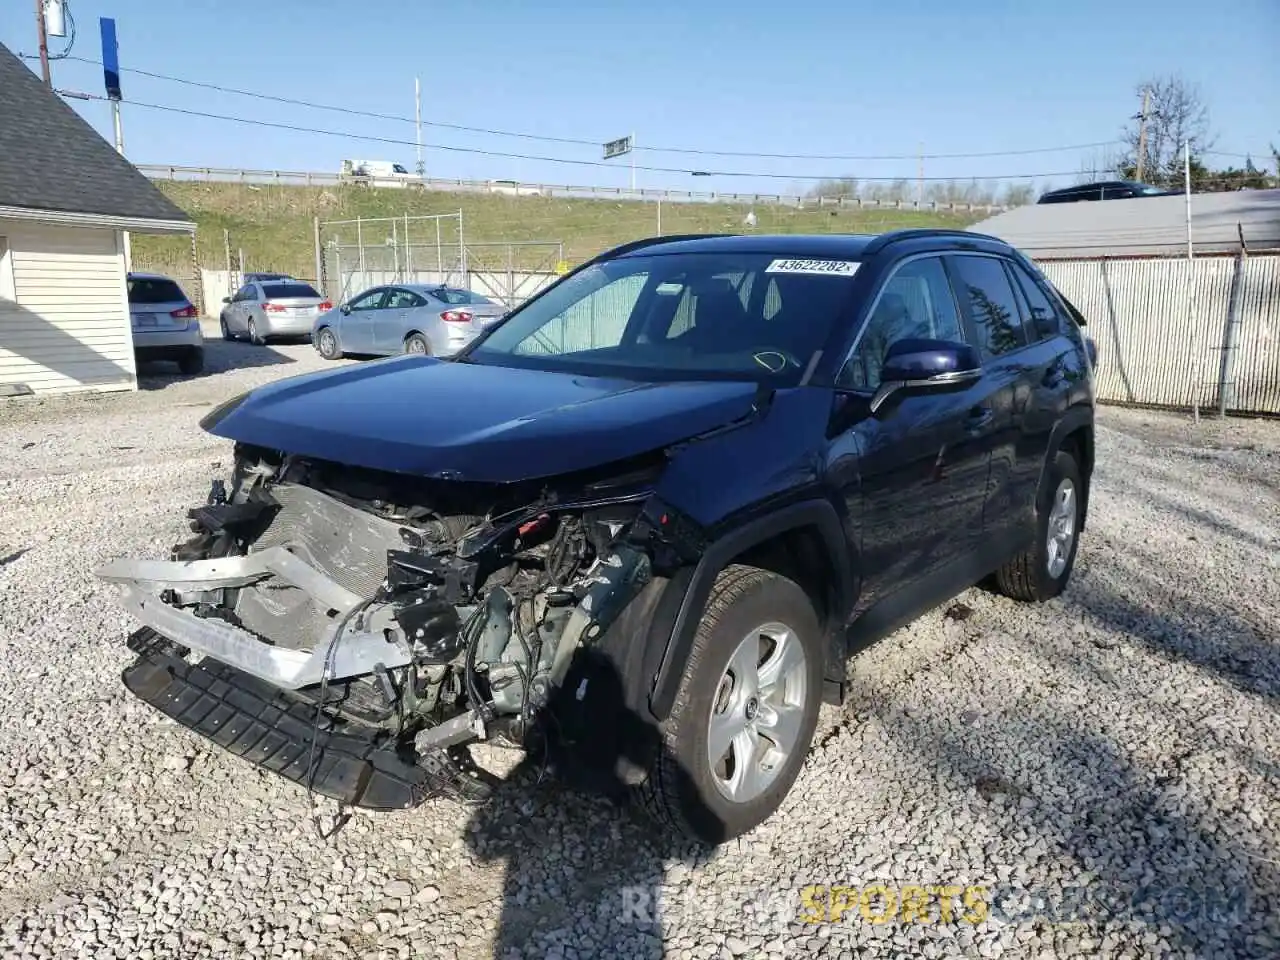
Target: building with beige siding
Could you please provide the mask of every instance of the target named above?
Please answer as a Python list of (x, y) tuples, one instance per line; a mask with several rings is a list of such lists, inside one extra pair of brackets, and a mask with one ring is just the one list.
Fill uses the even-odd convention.
[(134, 390), (137, 382), (126, 285), (128, 233), (192, 233), (195, 224), (6, 48), (0, 47), (0, 396), (83, 391)]

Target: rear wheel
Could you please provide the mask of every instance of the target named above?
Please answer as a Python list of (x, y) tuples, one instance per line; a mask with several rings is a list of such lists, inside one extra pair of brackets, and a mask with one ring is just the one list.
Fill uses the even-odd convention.
[(1065, 588), (1072, 572), (1076, 555), (1080, 523), (1082, 484), (1078, 466), (1071, 454), (1058, 450), (1050, 464), (1046, 485), (1037, 508), (1037, 536), (1033, 544), (996, 571), (995, 582), (999, 591), (1010, 598), (1027, 602), (1043, 602), (1060, 594)]
[(821, 699), (823, 651), (821, 625), (806, 592), (793, 581), (769, 571), (734, 564), (717, 577), (671, 715), (663, 727), (663, 744), (635, 798), (656, 821), (691, 839), (710, 844), (721, 844), (754, 828), (777, 810), (797, 777), (813, 737)]
[(324, 327), (319, 332), (317, 339), (317, 349), (321, 356), (329, 361), (339, 359), (342, 355), (336, 336), (330, 327)]
[(404, 352), (408, 354), (417, 354), (422, 355), (429, 354), (430, 350), (426, 340), (421, 334), (415, 333), (408, 336), (404, 342)]
[(264, 345), (266, 340), (259, 335), (255, 318), (250, 318), (247, 325), (248, 337), (249, 341), (255, 345)]

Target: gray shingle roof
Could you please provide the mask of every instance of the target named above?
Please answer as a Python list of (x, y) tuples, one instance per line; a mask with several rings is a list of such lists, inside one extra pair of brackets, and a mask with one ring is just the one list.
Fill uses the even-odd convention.
[[(1034, 204), (1013, 209), (970, 226), (970, 230), (996, 236), (1038, 259), (1137, 256), (1186, 256), (1186, 195), (1169, 196), (1053, 204)], [(1280, 248), (1280, 189), (1197, 194), (1191, 196), (1192, 240), (1195, 254), (1238, 252), (1240, 230), (1250, 250)]]
[(158, 190), (151, 181), (130, 164), (83, 119), (4, 46), (0, 45), (0, 176), (0, 206), (160, 220), (190, 222), (190, 218)]

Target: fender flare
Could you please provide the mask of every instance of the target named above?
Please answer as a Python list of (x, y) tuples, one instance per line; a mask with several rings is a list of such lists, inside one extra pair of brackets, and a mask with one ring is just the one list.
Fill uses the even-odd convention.
[(717, 575), (737, 556), (749, 549), (787, 532), (808, 527), (816, 529), (831, 563), (834, 576), (827, 636), (827, 659), (823, 673), (829, 677), (835, 668), (842, 677), (845, 652), (843, 630), (856, 593), (853, 564), (844, 527), (833, 505), (823, 498), (792, 504), (733, 528), (712, 542), (694, 568), (675, 615), (674, 622), (655, 672), (648, 710), (660, 723), (670, 716), (681, 679), (691, 652), (695, 635)]
[[(1046, 494), (1046, 485), (1051, 460), (1062, 447), (1065, 437), (1081, 427), (1093, 429), (1095, 421), (1093, 408), (1085, 404), (1077, 404), (1068, 408), (1052, 429), (1044, 462), (1041, 467), (1037, 488), (1036, 504), (1039, 505)], [(1084, 530), (1087, 518), (1092, 471), (1088, 469), (1092, 464), (1078, 464), (1081, 471), (1084, 489), (1081, 493), (1081, 506), (1080, 531)], [(1088, 453), (1091, 461), (1093, 456), (1092, 448)]]

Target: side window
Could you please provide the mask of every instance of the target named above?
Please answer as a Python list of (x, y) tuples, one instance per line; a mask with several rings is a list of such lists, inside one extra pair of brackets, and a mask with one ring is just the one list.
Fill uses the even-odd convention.
[(889, 347), (898, 340), (919, 338), (964, 341), (957, 306), (941, 260), (935, 256), (908, 262), (894, 272), (886, 282), (867, 321), (856, 350), (842, 369), (839, 379), (841, 386), (857, 389), (873, 390), (880, 385), (880, 372)]
[(351, 302), (350, 306), (351, 312), (359, 312), (379, 309), (386, 291), (382, 288), (377, 288), (362, 295)]
[(985, 256), (957, 255), (953, 261), (958, 283), (957, 295), (968, 303), (968, 308), (977, 333), (977, 345), (984, 358), (998, 357), (1027, 345), (1017, 298), (1000, 259)]
[(513, 351), (516, 355), (561, 354), (618, 346), (648, 278), (645, 272), (625, 276), (605, 285), (573, 304), (562, 314), (542, 325), (517, 344)]
[(383, 306), (384, 309), (404, 309), (420, 305), (419, 299), (411, 292), (403, 289), (393, 289), (388, 292), (386, 301)]
[(1027, 331), (1033, 340), (1042, 340), (1051, 338), (1060, 332), (1059, 316), (1045, 291), (1024, 267), (1014, 262), (1007, 262), (1006, 266), (1015, 278), (1024, 298), (1023, 302), (1029, 309), (1029, 323)]

